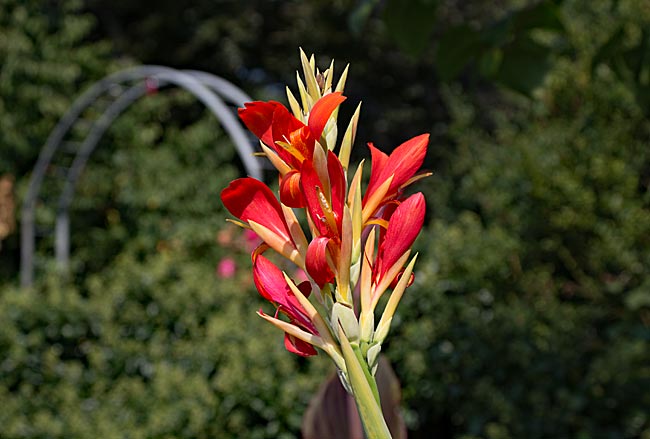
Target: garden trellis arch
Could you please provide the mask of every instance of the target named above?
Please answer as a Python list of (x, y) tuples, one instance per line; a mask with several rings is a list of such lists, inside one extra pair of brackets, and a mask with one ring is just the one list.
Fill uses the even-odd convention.
[[(73, 199), (77, 182), (88, 160), (106, 131), (117, 117), (131, 105), (146, 94), (166, 86), (178, 86), (190, 92), (215, 115), (233, 142), (247, 174), (258, 179), (262, 179), (263, 171), (260, 162), (253, 155), (256, 143), (243, 128), (233, 110), (232, 105), (240, 107), (251, 99), (246, 93), (226, 80), (205, 72), (189, 70), (178, 70), (161, 66), (139, 66), (114, 73), (95, 83), (76, 100), (53, 129), (41, 151), (33, 171), (23, 204), (21, 216), (21, 286), (31, 286), (34, 278), (35, 243), (37, 235), (53, 234), (56, 263), (65, 268), (69, 262), (70, 240), (69, 208)], [(50, 209), (55, 212), (54, 227), (39, 227), (36, 209), (46, 200), (39, 200), (39, 195), (46, 179), (55, 187), (56, 196), (48, 198)]]

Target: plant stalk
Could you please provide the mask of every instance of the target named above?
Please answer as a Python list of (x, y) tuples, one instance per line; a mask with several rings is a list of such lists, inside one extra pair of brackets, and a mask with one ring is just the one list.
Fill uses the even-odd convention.
[[(376, 386), (375, 378), (368, 374), (364, 373), (364, 366), (367, 370), (367, 364), (362, 365), (353, 348), (340, 327), (339, 328), (339, 337), (347, 369), (349, 382), (353, 391), (353, 396), (357, 405), (367, 439), (392, 439), (391, 435), (382, 413), (381, 407), (373, 391)], [(368, 381), (371, 380), (372, 384)]]

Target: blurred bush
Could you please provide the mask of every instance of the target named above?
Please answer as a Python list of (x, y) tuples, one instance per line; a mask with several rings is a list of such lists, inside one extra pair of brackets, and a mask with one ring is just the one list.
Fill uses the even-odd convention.
[(0, 97), (0, 174), (10, 171), (21, 174), (30, 170), (40, 149), (53, 126), (68, 108), (72, 100), (80, 91), (105, 74), (111, 65), (111, 46), (105, 41), (92, 41), (89, 37), (96, 21), (92, 15), (82, 13), (82, 1), (68, 0), (56, 3), (36, 0), (2, 0), (0, 14)]
[[(419, 275), (400, 311), (403, 321), (386, 352), (391, 356), (403, 381), (406, 401), (417, 439), (434, 432), (444, 437), (473, 438), (650, 438), (650, 363), (650, 150), (648, 146), (650, 126), (632, 91), (605, 70), (590, 78), (580, 65), (564, 62), (557, 67), (536, 102), (513, 100), (515, 110), (479, 114), (466, 96), (451, 86), (445, 94), (453, 117), (448, 129), (456, 145), (454, 160), (424, 188), (435, 217), (419, 244), (426, 257), (420, 262)], [(492, 129), (477, 128), (479, 118), (490, 120)]]
[[(95, 17), (87, 13), (83, 13), (81, 1), (44, 2), (39, 0), (0, 0), (0, 175), (8, 174), (15, 183), (15, 191), (19, 202), (27, 186), (29, 174), (48, 135), (79, 93), (113, 69), (120, 63), (111, 57), (111, 46), (107, 41), (93, 39), (90, 35), (96, 23)], [(15, 231), (3, 238), (0, 256), (0, 282), (13, 281), (19, 267), (19, 234)]]
[[(320, 358), (308, 362), (285, 353), (282, 334), (266, 326), (254, 313), (261, 305), (248, 271), (251, 242), (248, 237), (226, 223), (218, 192), (242, 171), (237, 155), (218, 123), (190, 94), (179, 90), (163, 90), (136, 103), (119, 118), (102, 139), (79, 182), (71, 213), (72, 260), (70, 273), (64, 276), (48, 263), (39, 262), (39, 281), (32, 290), (15, 289), (17, 236), (11, 235), (3, 242), (0, 311), (4, 324), (0, 336), (0, 438), (55, 438), (85, 437), (128, 438), (173, 437), (292, 438), (299, 431), (302, 413), (330, 367)], [(66, 1), (59, 6), (40, 2), (7, 2), (3, 3), (0, 21), (6, 39), (0, 39), (5, 61), (1, 67), (3, 146), (0, 152), (0, 169), (16, 176), (19, 196), (25, 189), (30, 169), (50, 129), (80, 91), (118, 65), (110, 56), (110, 44), (92, 41), (93, 16), (81, 14), (81, 3)]]
[[(395, 9), (399, 2), (222, 2), (218, 11), (207, 1), (192, 7), (163, 2), (159, 10), (120, 0), (112, 10), (101, 0), (53, 2), (0, 0), (0, 174), (12, 174), (19, 203), (30, 169), (48, 133), (79, 91), (122, 64), (163, 61), (178, 67), (200, 67), (231, 76), (261, 94), (277, 94), (279, 84), (292, 79), (298, 45), (351, 62), (350, 100), (365, 99), (357, 152), (363, 154), (362, 141), (374, 139), (383, 149), (421, 131), (434, 131), (429, 161), (436, 175), (420, 185), (428, 199), (430, 223), (418, 242), (421, 254), (416, 281), (405, 296), (386, 352), (403, 384), (405, 413), (412, 438), (650, 438), (650, 335), (650, 125), (647, 121), (647, 41), (650, 13), (642, 2), (583, 1), (496, 3), (416, 0), (425, 10), (436, 9), (436, 26), (420, 29), (428, 45), (391, 31), (410, 16)], [(227, 224), (217, 196), (221, 188), (242, 172), (234, 150), (212, 117), (186, 92), (168, 90), (141, 100), (116, 121), (100, 144), (80, 182), (72, 210), (72, 268), (63, 279), (52, 266), (31, 291), (15, 289), (19, 243), (15, 232), (5, 239), (0, 256), (0, 438), (147, 437), (296, 438), (308, 400), (331, 370), (325, 358), (302, 360), (285, 352), (280, 334), (254, 316), (261, 303), (249, 277), (249, 239)], [(469, 53), (444, 86), (440, 84), (440, 44), (455, 42), (445, 32), (466, 28), (501, 56), (498, 65), (513, 65), (507, 55), (520, 34), (489, 35), (503, 23), (516, 23), (530, 11), (552, 11), (550, 26), (563, 37), (559, 40), (529, 26), (519, 33), (545, 43), (544, 75), (537, 75), (528, 99), (504, 89), (499, 70), (475, 70), (491, 57), (482, 51)], [(414, 45), (419, 58), (403, 55), (394, 45)]]
[(0, 418), (0, 434), (3, 438), (54, 437), (150, 438), (157, 437), (292, 438), (300, 426), (301, 414), (319, 383), (319, 376), (325, 376), (327, 364), (318, 359), (305, 363), (285, 353), (281, 334), (268, 328), (253, 312), (259, 304), (245, 277), (226, 280), (216, 278), (210, 261), (197, 262), (182, 255), (166, 253), (142, 259), (124, 253), (106, 274), (90, 279), (84, 291), (51, 280), (32, 291), (4, 290), (0, 299), (0, 315), (4, 322), (0, 342), (1, 361), (0, 402), (3, 408)]
[[(219, 190), (239, 174), (236, 153), (211, 115), (205, 115), (186, 92), (170, 91), (146, 98), (123, 115), (100, 145), (80, 183), (71, 216), (73, 256), (70, 276), (61, 276), (56, 268), (31, 290), (3, 289), (0, 293), (0, 314), (4, 322), (0, 345), (0, 402), (5, 408), (0, 416), (0, 437), (134, 437), (210, 437), (291, 438), (300, 427), (301, 414), (330, 366), (321, 359), (307, 362), (285, 352), (282, 334), (269, 327), (254, 314), (261, 306), (249, 275), (251, 240), (238, 229), (227, 224), (218, 199)], [(222, 260), (229, 261), (231, 269), (219, 269)]]

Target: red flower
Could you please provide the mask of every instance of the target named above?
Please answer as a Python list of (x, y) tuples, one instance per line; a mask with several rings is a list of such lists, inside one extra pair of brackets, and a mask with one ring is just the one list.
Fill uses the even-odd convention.
[[(412, 245), (424, 224), (425, 202), (421, 192), (406, 198), (403, 188), (427, 174), (418, 172), (425, 158), (429, 137), (426, 133), (405, 142), (388, 155), (369, 144), (372, 161), (370, 178), (365, 195), (362, 191), (363, 165), (359, 165), (349, 184), (347, 178), (351, 148), (355, 141), (360, 105), (352, 116), (339, 147), (338, 156), (332, 152), (335, 148), (337, 109), (346, 98), (341, 94), (348, 68), (333, 89), (333, 64), (323, 73), (316, 69), (314, 59), (308, 59), (301, 50), (301, 59), (306, 81), (298, 80), (301, 104), (287, 88), (290, 109), (276, 101), (247, 103), (239, 111), (240, 120), (260, 139), (264, 154), (279, 172), (279, 200), (265, 183), (251, 178), (235, 179), (221, 194), (222, 203), (239, 221), (231, 221), (254, 232), (263, 242), (252, 252), (253, 280), (260, 295), (276, 307), (275, 315), (258, 311), (259, 316), (284, 332), (285, 348), (301, 356), (317, 355), (316, 347), (323, 350), (334, 360), (348, 389), (372, 399), (371, 378), (367, 372), (374, 374), (377, 364), (377, 355), (388, 332), (398, 303), (412, 280), (417, 254), (408, 262)], [(262, 254), (269, 248), (293, 262), (303, 277), (299, 285)], [(379, 324), (375, 325), (376, 308), (382, 295), (388, 288), (392, 290), (383, 310)], [(367, 348), (367, 355), (357, 356), (352, 348), (354, 344)], [(310, 236), (309, 242), (306, 237), (298, 217), (305, 220)]]
[(304, 162), (301, 171), (301, 187), (307, 210), (314, 227), (318, 234), (309, 245), (306, 256), (306, 267), (307, 271), (321, 288), (335, 278), (334, 272), (330, 266), (330, 260), (336, 267), (341, 243), (341, 238), (343, 211), (345, 203), (346, 182), (343, 168), (336, 155), (329, 151), (328, 152), (324, 175), (320, 176), (312, 163), (307, 161)]
[(242, 221), (248, 223), (259, 236), (272, 248), (284, 256), (302, 266), (304, 262), (293, 237), (281, 206), (272, 191), (262, 182), (253, 178), (247, 177), (232, 181), (229, 186), (221, 192), (221, 198), (224, 205), (233, 215)]
[(324, 176), (319, 176), (314, 164), (306, 161), (301, 168), (301, 189), (304, 197), (307, 210), (314, 225), (321, 236), (336, 237), (340, 235), (342, 217), (345, 200), (346, 181), (343, 167), (334, 153), (328, 151), (326, 168), (324, 165)]
[[(398, 146), (389, 156), (378, 149), (370, 142), (369, 147), (371, 151), (372, 161), (371, 177), (363, 201), (363, 213), (364, 223), (383, 205), (397, 196), (402, 188), (410, 183), (421, 166), (425, 157), (429, 138), (429, 134), (424, 134), (415, 137)], [(387, 182), (390, 178), (390, 184), (386, 187)]]
[(375, 290), (373, 301), (378, 300), (378, 296), (391, 284), (402, 269), (404, 262), (400, 261), (408, 252), (423, 226), (426, 208), (423, 193), (415, 193), (399, 204), (390, 218), (386, 232), (379, 244), (377, 255), (372, 272), (373, 283)]
[(319, 286), (321, 289), (327, 283), (331, 283), (335, 276), (330, 264), (328, 256), (331, 250), (330, 246), (331, 238), (325, 237), (318, 237), (313, 239), (309, 245), (306, 256), (305, 265), (306, 263), (306, 270), (309, 274)]
[(299, 168), (300, 163), (308, 155), (308, 151), (304, 150), (301, 145), (295, 144), (296, 151), (291, 152), (277, 145), (277, 141), (287, 142), (291, 135), (306, 126), (293, 116), (283, 105), (278, 102), (272, 101), (266, 102), (256, 101), (245, 104), (245, 108), (239, 108), (238, 114), (246, 126), (265, 144), (272, 149), (289, 165), (293, 168)]
[(310, 112), (307, 125), (293, 116), (286, 107), (276, 101), (246, 103), (244, 108), (239, 108), (239, 116), (248, 128), (267, 146), (273, 150), (289, 168), (282, 177), (281, 186), (281, 199), (284, 204), (291, 207), (304, 207), (304, 202), (298, 190), (300, 175), (290, 171), (300, 171), (303, 163), (312, 161), (315, 144), (319, 140), (332, 113), (346, 98), (338, 92), (325, 95), (315, 103)]
[[(318, 332), (305, 310), (293, 293), (280, 269), (262, 255), (253, 254), (253, 276), (256, 287), (261, 295), (276, 306), (278, 312), (285, 314), (289, 318), (290, 323), (318, 337)], [(308, 356), (317, 355), (317, 352), (311, 344), (285, 333), (285, 347), (290, 351), (302, 356)], [(298, 288), (307, 298), (311, 292), (310, 282), (306, 281), (298, 285)]]

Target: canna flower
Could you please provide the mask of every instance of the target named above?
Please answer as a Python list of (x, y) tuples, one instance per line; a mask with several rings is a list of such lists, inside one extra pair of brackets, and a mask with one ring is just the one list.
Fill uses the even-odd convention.
[[(262, 251), (256, 251), (252, 254), (254, 282), (260, 295), (276, 306), (276, 315), (272, 317), (259, 310), (258, 315), (285, 332), (285, 348), (291, 352), (301, 356), (309, 356), (318, 355), (314, 347), (318, 347), (327, 352), (341, 370), (345, 370), (345, 365), (338, 347), (327, 324), (308, 299), (311, 292), (311, 285), (309, 281), (305, 281), (296, 286), (294, 282), (276, 266), (260, 253)], [(278, 313), (282, 313), (289, 318), (289, 322), (278, 319)]]
[(344, 171), (339, 160), (332, 152), (328, 151), (326, 164), (321, 164), (321, 175), (312, 163), (306, 161), (302, 168), (301, 190), (306, 204), (306, 209), (314, 229), (314, 238), (308, 247), (306, 258), (306, 269), (320, 287), (334, 279), (335, 275), (330, 263), (335, 266), (339, 258), (345, 199), (346, 183)]
[(372, 290), (371, 303), (375, 305), (384, 291), (392, 284), (402, 269), (410, 253), (410, 249), (424, 223), (425, 209), (424, 197), (422, 193), (416, 193), (399, 204), (390, 218), (387, 229), (379, 243), (377, 255), (372, 271)]
[[(259, 294), (275, 307), (275, 315), (258, 312), (260, 316), (284, 332), (285, 349), (300, 356), (316, 356), (318, 347), (331, 357), (339, 370), (342, 383), (355, 396), (368, 437), (389, 438), (390, 434), (381, 415), (374, 377), (379, 354), (401, 297), (413, 280), (413, 269), (417, 255), (409, 260), (413, 243), (423, 226), (426, 208), (423, 193), (406, 196), (403, 189), (428, 173), (418, 173), (426, 154), (429, 136), (424, 134), (405, 141), (388, 156), (370, 143), (371, 161), (370, 179), (364, 195), (362, 189), (363, 161), (348, 184), (347, 177), (350, 151), (355, 138), (360, 106), (355, 112), (343, 136), (337, 155), (333, 152), (337, 134), (336, 124), (338, 108), (346, 98), (342, 95), (347, 69), (332, 92), (333, 64), (323, 74), (316, 69), (314, 58), (308, 59), (301, 50), (301, 60), (306, 82), (298, 78), (301, 106), (287, 88), (291, 112), (279, 102), (253, 102), (238, 111), (242, 121), (260, 140), (264, 153), (280, 173), (279, 199), (263, 182), (250, 178), (237, 179), (221, 192), (222, 203), (238, 220), (233, 222), (255, 233), (263, 242), (252, 252), (253, 280)], [(303, 281), (297, 284), (262, 253), (270, 249), (293, 263), (292, 273), (300, 273)], [(375, 322), (375, 311), (382, 296), (391, 290), (377, 326)], [(309, 241), (294, 211), (297, 207), (304, 210)], [(353, 298), (353, 291), (358, 293), (358, 304)]]
[(419, 179), (430, 175), (430, 173), (415, 174), (422, 165), (426, 153), (429, 135), (425, 134), (415, 137), (398, 146), (389, 156), (384, 153), (369, 143), (372, 161), (371, 177), (363, 201), (363, 218), (364, 224), (376, 213), (378, 209), (399, 195), (404, 188)]
[[(388, 288), (394, 288), (389, 301), (399, 301), (403, 292), (412, 282), (412, 268), (415, 258), (411, 261), (410, 269), (403, 269), (410, 255), (410, 249), (415, 239), (423, 226), (425, 213), (425, 203), (422, 193), (417, 193), (402, 201), (396, 201), (397, 205), (388, 222), (386, 231), (379, 234), (379, 241), (375, 255), (376, 228), (372, 228), (365, 242), (360, 280), (360, 294), (361, 310), (360, 314), (361, 338), (369, 342), (373, 340), (374, 326), (374, 312), (379, 300)], [(386, 308), (382, 317), (382, 321), (390, 321), (396, 308), (396, 304), (391, 308)]]
[(295, 217), (282, 207), (271, 190), (262, 182), (253, 178), (248, 177), (235, 180), (221, 192), (221, 200), (230, 213), (245, 223), (270, 247), (300, 267), (304, 267), (304, 254), (306, 250), (306, 239)]
[(246, 103), (244, 109), (239, 109), (239, 116), (245, 124), (262, 142), (270, 151), (264, 151), (281, 173), (281, 199), (284, 204), (291, 207), (303, 207), (304, 203), (299, 190), (301, 166), (305, 162), (310, 162), (313, 158), (314, 150), (331, 115), (346, 98), (339, 91), (324, 96), (317, 101), (309, 113), (307, 126), (291, 114), (287, 108), (275, 101)]
[[(320, 335), (304, 309), (289, 286), (287, 281), (280, 270), (264, 256), (253, 253), (253, 279), (260, 295), (276, 306), (277, 311), (286, 315), (293, 326), (315, 337)], [(311, 344), (298, 338), (294, 335), (285, 332), (285, 346), (288, 350), (301, 356), (310, 356), (318, 354)], [(309, 297), (311, 290), (310, 283), (306, 281), (301, 283), (297, 287), (305, 297)]]

